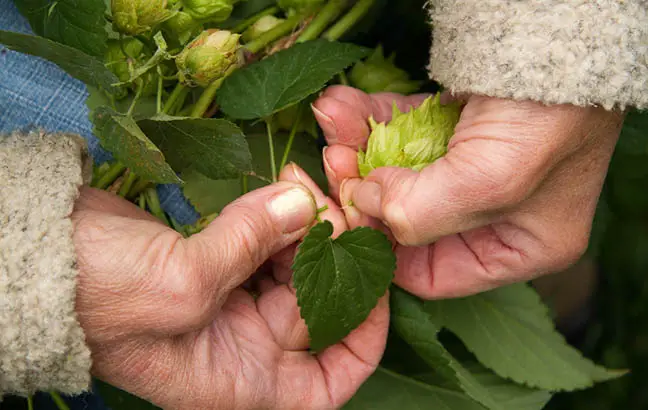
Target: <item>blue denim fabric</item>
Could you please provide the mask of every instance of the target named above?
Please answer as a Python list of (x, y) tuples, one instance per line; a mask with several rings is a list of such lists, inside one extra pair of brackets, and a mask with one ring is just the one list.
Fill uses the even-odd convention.
[[(53, 64), (38, 58), (10, 51), (0, 45), (0, 133), (7, 133), (17, 129), (25, 129), (33, 127), (40, 127), (50, 132), (60, 131), (80, 134), (87, 139), (90, 152), (96, 162), (100, 163), (110, 158), (109, 154), (100, 147), (98, 139), (92, 134), (92, 125), (88, 118), (88, 110), (85, 103), (88, 93), (83, 84), (69, 76)], [(160, 186), (158, 190), (163, 208), (181, 224), (193, 223), (198, 217), (197, 213), (183, 197), (180, 187), (173, 186)], [(0, 29), (25, 33), (31, 33), (28, 23), (18, 12), (11, 0), (0, 0)]]

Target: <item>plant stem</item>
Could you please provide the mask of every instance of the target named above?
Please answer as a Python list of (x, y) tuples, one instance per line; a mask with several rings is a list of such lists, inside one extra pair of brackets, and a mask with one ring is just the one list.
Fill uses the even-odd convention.
[(332, 0), (327, 2), (325, 6), (320, 10), (316, 16), (304, 30), (296, 41), (298, 43), (314, 40), (319, 37), (322, 32), (342, 13), (348, 2), (347, 0)]
[(130, 170), (128, 170), (125, 178), (118, 192), (118, 195), (123, 198), (126, 198), (127, 194), (128, 194), (137, 178), (136, 174)]
[(335, 41), (339, 39), (364, 17), (375, 3), (376, 0), (358, 0), (358, 1), (347, 14), (343, 17), (326, 32), (322, 37), (330, 41)]
[(345, 72), (343, 71), (339, 73), (339, 79), (341, 84), (347, 86), (351, 85), (350, 84), (347, 76)]
[(242, 192), (244, 195), (248, 193), (249, 191), (249, 184), (248, 175), (242, 175), (241, 178)]
[(128, 193), (126, 197), (128, 199), (136, 198), (136, 197), (142, 193), (149, 187), (151, 183), (148, 181), (144, 179), (138, 179), (137, 181)]
[(272, 117), (265, 119), (266, 125), (268, 138), (269, 148), (270, 159), (272, 179), (273, 183), (278, 181), (277, 174), (276, 161), (274, 149), (274, 145), (272, 129)]
[(27, 404), (28, 410), (34, 410), (33, 402), (33, 398), (32, 396), (28, 396), (27, 399)]
[(163, 83), (164, 81), (161, 68), (159, 66), (157, 67), (158, 79), (157, 95), (156, 102), (156, 113), (159, 114), (162, 112), (162, 103)]
[(245, 47), (250, 53), (256, 54), (262, 50), (271, 43), (292, 32), (297, 25), (303, 20), (303, 16), (295, 15), (288, 18), (283, 22), (272, 29), (264, 33), (256, 39), (246, 44)]
[(186, 88), (183, 84), (179, 83), (178, 83), (167, 100), (162, 110), (163, 113), (168, 114), (175, 104), (175, 103), (180, 96), (184, 91)]
[(50, 395), (59, 410), (70, 410), (66, 403), (58, 393), (54, 391), (50, 391)]
[(176, 101), (168, 114), (176, 116), (178, 112), (182, 110), (183, 107), (187, 98), (191, 91), (191, 89), (187, 87), (185, 87), (181, 94)]
[(207, 111), (214, 100), (217, 92), (224, 80), (224, 77), (215, 81), (208, 86), (202, 94), (196, 103), (193, 107), (189, 116), (193, 118), (202, 118)]
[(281, 9), (275, 6), (266, 9), (253, 16), (252, 16), (236, 25), (229, 31), (236, 33), (241, 33), (254, 24), (259, 20), (264, 17), (269, 15), (273, 15)]
[(140, 194), (138, 198), (138, 204), (141, 209), (146, 210), (147, 205), (146, 204), (146, 197), (144, 194)]
[(143, 80), (140, 79), (138, 82), (136, 94), (131, 104), (127, 113), (127, 116), (132, 116), (132, 114), (138, 102), (141, 97), (143, 90), (144, 87)]
[(294, 140), (298, 128), (300, 124), (303, 110), (303, 106), (304, 105), (300, 104), (297, 113), (297, 118), (293, 124), (286, 147), (285, 148), (280, 167), (279, 168), (281, 171), (286, 166), (288, 159)]
[(116, 162), (110, 166), (110, 167), (97, 182), (94, 187), (98, 189), (104, 190), (114, 183), (117, 178), (126, 170), (126, 166), (125, 166), (119, 162)]
[(177, 113), (176, 116), (182, 117), (186, 117), (190, 116), (191, 113), (195, 107), (195, 105), (194, 104), (190, 104)]
[(148, 207), (152, 214), (162, 221), (168, 226), (172, 226), (171, 225), (164, 212), (161, 207), (157, 191), (155, 187), (151, 187), (145, 191), (144, 195), (146, 196), (146, 200)]

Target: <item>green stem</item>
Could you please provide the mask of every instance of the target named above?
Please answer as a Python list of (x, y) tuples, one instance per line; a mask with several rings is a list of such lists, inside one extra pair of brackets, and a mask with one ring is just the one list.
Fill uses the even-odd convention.
[(179, 83), (178, 83), (167, 100), (162, 110), (163, 113), (168, 114), (175, 104), (177, 100), (185, 90), (186, 88), (183, 84)]
[(118, 162), (116, 162), (110, 166), (110, 167), (97, 182), (94, 187), (98, 189), (104, 190), (114, 183), (117, 178), (126, 170), (126, 166)]
[(299, 124), (300, 124), (303, 110), (303, 106), (301, 103), (297, 112), (297, 118), (293, 124), (286, 147), (285, 146), (284, 152), (279, 170), (283, 170), (287, 163), (288, 159), (297, 131)]
[(187, 87), (182, 91), (182, 92), (171, 109), (169, 113), (171, 115), (177, 115), (178, 112), (181, 111), (185, 103), (185, 102), (191, 91), (191, 89)]
[(241, 22), (232, 28), (230, 31), (236, 33), (241, 33), (251, 26), (255, 24), (257, 21), (266, 16), (276, 14), (280, 9), (276, 7), (271, 7), (262, 11), (255, 15)]
[(342, 37), (346, 33), (365, 16), (374, 4), (376, 0), (358, 0), (358, 1), (347, 14), (343, 17), (326, 32), (322, 37), (330, 41), (335, 41)]
[(34, 410), (33, 402), (33, 398), (32, 396), (28, 396), (27, 399), (27, 404), (28, 410)]
[(275, 41), (283, 37), (292, 32), (299, 23), (303, 20), (303, 16), (295, 15), (288, 18), (283, 22), (272, 29), (264, 33), (256, 39), (246, 44), (245, 47), (250, 53), (256, 54)]
[(327, 2), (325, 6), (320, 10), (316, 16), (300, 35), (296, 42), (301, 43), (308, 41), (314, 40), (319, 37), (324, 30), (343, 12), (348, 2), (347, 0), (332, 0)]
[(134, 185), (131, 189), (129, 193), (127, 194), (126, 198), (129, 199), (135, 198), (142, 193), (149, 187), (151, 183), (148, 181), (144, 179), (139, 179)]
[(123, 198), (126, 198), (127, 195), (130, 191), (137, 178), (137, 177), (134, 172), (133, 173), (130, 169), (127, 173), (125, 178), (118, 192), (118, 195)]
[(168, 226), (172, 226), (171, 225), (164, 212), (161, 207), (159, 199), (156, 188), (153, 187), (146, 190), (144, 194), (146, 196), (146, 200), (149, 209), (151, 213), (163, 222)]
[(272, 118), (265, 119), (267, 130), (269, 149), (270, 159), (272, 178), (273, 183), (278, 181), (277, 174), (276, 161), (274, 149), (274, 145), (272, 129)]
[(195, 107), (195, 105), (194, 104), (190, 104), (177, 113), (176, 115), (180, 117), (189, 117)]
[(59, 410), (70, 410), (66, 403), (58, 393), (54, 391), (50, 391), (50, 395)]
[(138, 204), (141, 209), (146, 210), (147, 205), (146, 202), (146, 197), (144, 194), (140, 194), (138, 198)]
[(164, 81), (161, 68), (159, 66), (157, 67), (158, 79), (157, 95), (156, 102), (156, 113), (159, 114), (162, 112), (162, 103), (163, 83)]
[(207, 87), (198, 100), (194, 106), (189, 116), (193, 118), (202, 118), (207, 111), (214, 100), (217, 92), (224, 80), (224, 77), (215, 81)]
[(244, 195), (248, 193), (249, 191), (249, 182), (248, 175), (242, 175), (241, 178), (242, 192)]
[(138, 102), (142, 95), (143, 89), (144, 87), (143, 80), (140, 79), (138, 82), (136, 94), (131, 104), (127, 113), (127, 116), (132, 116), (132, 114)]
[(351, 85), (346, 74), (343, 70), (342, 72), (339, 73), (339, 79), (341, 84), (347, 86)]

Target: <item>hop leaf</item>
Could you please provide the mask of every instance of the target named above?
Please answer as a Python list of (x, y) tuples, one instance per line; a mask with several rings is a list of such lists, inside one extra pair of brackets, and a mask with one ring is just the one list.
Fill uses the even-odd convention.
[(440, 105), (440, 93), (433, 97), (429, 97), (421, 106), (406, 113), (401, 113), (394, 104), (392, 120), (389, 124), (383, 123), (378, 124), (370, 117), (372, 132), (369, 138), (366, 152), (360, 150), (358, 154), (359, 173), (364, 177), (377, 168), (389, 166), (408, 168), (418, 171), (445, 155), (449, 141), (459, 120), (460, 111), (458, 104)]
[(221, 22), (227, 20), (230, 16), (232, 12), (234, 4), (238, 2), (238, 0), (183, 0), (184, 10), (194, 18), (200, 20), (208, 20), (214, 22)]
[(370, 57), (363, 62), (358, 62), (351, 71), (349, 78), (353, 86), (362, 90), (368, 93), (389, 92), (404, 94), (409, 94), (419, 89), (422, 83), (418, 81), (411, 80), (408, 73), (395, 65), (395, 56), (393, 53), (387, 60), (384, 55), (382, 46), (378, 46)]
[(242, 37), (245, 42), (249, 42), (257, 38), (267, 31), (271, 30), (282, 22), (286, 20), (270, 15), (263, 17), (256, 22), (245, 31), (242, 35)]
[(176, 63), (179, 70), (179, 78), (182, 83), (191, 86), (199, 86), (206, 87), (213, 82), (223, 77), (232, 66), (240, 65), (241, 61), (239, 53), (240, 45), (239, 41), (240, 35), (223, 30), (212, 29), (203, 32), (183, 50), (177, 58)]
[(112, 0), (111, 4), (113, 19), (113, 25), (116, 31), (130, 35), (137, 35), (149, 31), (152, 27), (165, 21), (174, 16), (175, 12), (167, 9), (168, 4), (166, 0)]

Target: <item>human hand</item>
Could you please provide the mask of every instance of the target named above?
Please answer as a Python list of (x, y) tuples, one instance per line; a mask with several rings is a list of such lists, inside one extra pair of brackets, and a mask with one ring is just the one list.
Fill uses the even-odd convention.
[[(84, 188), (73, 214), (79, 270), (76, 310), (93, 355), (93, 375), (167, 409), (326, 409), (339, 407), (349, 399), (377, 366), (385, 346), (389, 317), (386, 297), (382, 299), (367, 321), (341, 342), (314, 356), (307, 351), (309, 343), (307, 329), (299, 313), (294, 290), (289, 284), (295, 243), (303, 237), (314, 220), (318, 207), (328, 204), (330, 209), (321, 215), (333, 223), (338, 234), (346, 230), (345, 219), (339, 208), (321, 192), (302, 170), (290, 164), (282, 173), (283, 182), (247, 194), (226, 208), (206, 230), (188, 239), (183, 238), (147, 213), (110, 193)], [(246, 283), (260, 294), (256, 299), (241, 286)], [(269, 271), (257, 270), (274, 254)]]
[(420, 95), (407, 97), (391, 94), (368, 95), (352, 88), (337, 86), (328, 89), (314, 104), (314, 111), (330, 145), (324, 152), (325, 166), (332, 192), (343, 203), (349, 226), (369, 225), (390, 231), (398, 244), (395, 249), (398, 259), (395, 282), (403, 288), (424, 298), (440, 298), (465, 296), (562, 270), (577, 261), (587, 247), (592, 220), (610, 159), (620, 132), (624, 115), (599, 108), (581, 108), (567, 105), (547, 106), (533, 102), (520, 102), (477, 96), (468, 98), (446, 156), (419, 172), (406, 169), (389, 167), (375, 170), (364, 180), (359, 179), (356, 149), (365, 145), (369, 134), (367, 119), (372, 114), (378, 122), (390, 119), (393, 100), (403, 110), (421, 103), (427, 96)]

